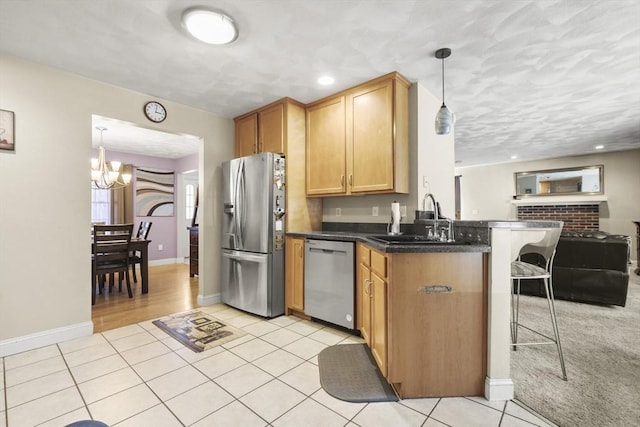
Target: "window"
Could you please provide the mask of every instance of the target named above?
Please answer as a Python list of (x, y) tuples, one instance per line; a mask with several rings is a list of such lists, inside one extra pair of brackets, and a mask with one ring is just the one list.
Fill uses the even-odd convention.
[(110, 213), (111, 211), (111, 190), (105, 190), (92, 188), (91, 193), (91, 222), (101, 222), (107, 224), (111, 223)]
[(195, 187), (192, 183), (185, 186), (185, 219), (192, 219), (195, 207)]

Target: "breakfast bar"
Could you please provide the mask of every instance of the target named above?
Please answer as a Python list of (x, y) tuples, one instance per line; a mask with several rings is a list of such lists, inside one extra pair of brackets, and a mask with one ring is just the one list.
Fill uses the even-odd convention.
[[(356, 243), (355, 324), (367, 344), (382, 373), (401, 398), (483, 395), (489, 400), (505, 400), (513, 398), (514, 389), (510, 374), (510, 264), (525, 244), (539, 240), (549, 228), (561, 227), (561, 222), (549, 221), (455, 221), (452, 241), (435, 241), (416, 231), (423, 231), (428, 220), (418, 220), (402, 235), (391, 236), (374, 230), (351, 231), (333, 226), (327, 231), (288, 233), (288, 238), (304, 242), (306, 238), (339, 241), (350, 241)], [(304, 303), (300, 302), (289, 312), (304, 314)], [(287, 281), (287, 296), (301, 283)], [(296, 293), (304, 295), (304, 288)]]

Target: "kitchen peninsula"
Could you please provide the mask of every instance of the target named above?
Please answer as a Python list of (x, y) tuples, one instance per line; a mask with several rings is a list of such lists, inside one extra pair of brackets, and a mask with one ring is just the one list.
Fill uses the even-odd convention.
[[(483, 395), (489, 400), (504, 400), (513, 398), (513, 383), (510, 377), (510, 264), (525, 244), (540, 240), (547, 229), (560, 227), (562, 223), (553, 221), (455, 221), (455, 242), (438, 242), (407, 244), (382, 243), (374, 236), (384, 234), (374, 230), (366, 230), (354, 224), (344, 224), (344, 228), (326, 222), (322, 232), (288, 233), (289, 240), (303, 246), (305, 238), (356, 242), (356, 278), (355, 282), (356, 326), (369, 346), (382, 373), (401, 398)], [(292, 294), (304, 294), (304, 277), (300, 275), (294, 276), (287, 275), (287, 306)], [(305, 306), (298, 304), (293, 312), (303, 315)], [(414, 228), (424, 230), (422, 220), (415, 220)]]

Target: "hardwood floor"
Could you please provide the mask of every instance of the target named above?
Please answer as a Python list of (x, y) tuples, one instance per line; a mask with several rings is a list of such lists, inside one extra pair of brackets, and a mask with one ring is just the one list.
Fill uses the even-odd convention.
[(111, 293), (96, 295), (96, 303), (92, 308), (92, 318), (94, 325), (94, 333), (100, 332), (132, 324), (199, 307), (197, 303), (198, 285), (198, 278), (189, 277), (189, 264), (174, 264), (153, 267), (149, 267), (149, 294), (141, 295), (141, 286), (139, 274), (137, 284), (133, 282), (133, 278), (131, 275), (131, 283), (134, 296), (130, 300), (128, 296), (125, 283), (123, 283), (123, 291), (119, 293), (117, 283)]

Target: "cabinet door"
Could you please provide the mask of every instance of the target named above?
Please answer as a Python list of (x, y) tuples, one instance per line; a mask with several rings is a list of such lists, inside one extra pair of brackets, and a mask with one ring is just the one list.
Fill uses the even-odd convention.
[(372, 354), (378, 365), (381, 371), (382, 375), (386, 377), (387, 373), (387, 283), (372, 272), (371, 277), (371, 344), (370, 346)]
[(358, 269), (357, 295), (359, 304), (357, 308), (358, 310), (357, 317), (362, 337), (369, 347), (371, 347), (371, 276), (369, 268), (363, 264), (359, 264)]
[(306, 111), (307, 130), (306, 153), (306, 191), (308, 196), (321, 195), (344, 194), (346, 189), (345, 112), (345, 102), (344, 97), (340, 96), (312, 106), (308, 107)]
[(259, 125), (258, 152), (268, 152), (284, 154), (284, 134), (284, 104), (278, 104), (258, 113)]
[(287, 309), (293, 309), (302, 312), (304, 311), (304, 239), (288, 237), (286, 247), (286, 293)]
[(236, 120), (235, 128), (236, 132), (236, 157), (241, 157), (251, 155), (257, 153), (258, 147), (258, 114), (252, 114), (250, 115)]
[(351, 112), (350, 119), (347, 128), (352, 127), (347, 144), (351, 152), (352, 164), (349, 172), (349, 189), (351, 193), (383, 191), (394, 190), (394, 134), (393, 81), (388, 80), (367, 87), (347, 97), (347, 111)]

